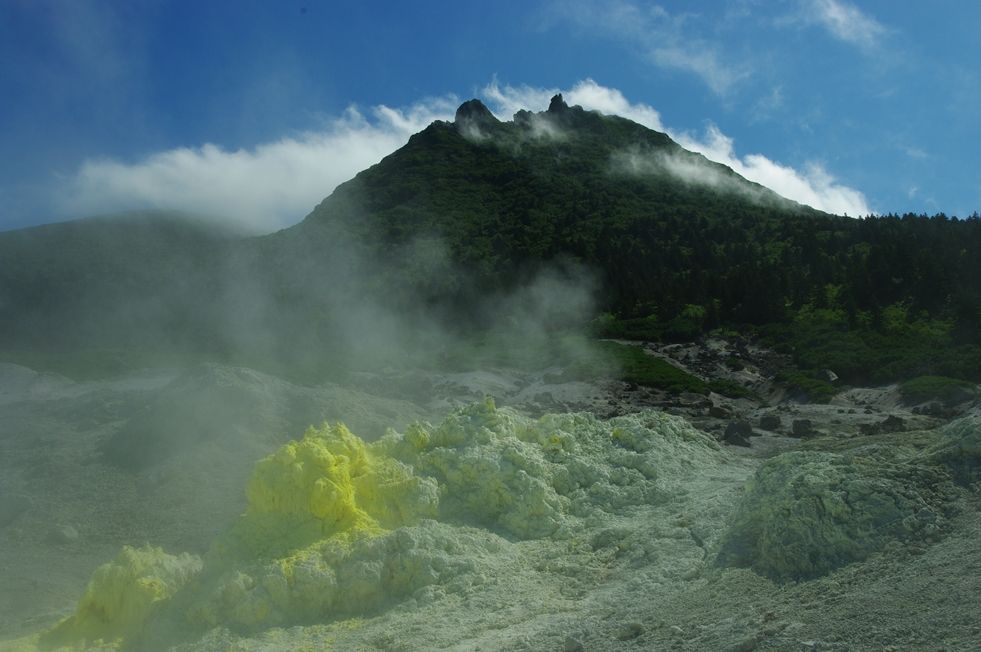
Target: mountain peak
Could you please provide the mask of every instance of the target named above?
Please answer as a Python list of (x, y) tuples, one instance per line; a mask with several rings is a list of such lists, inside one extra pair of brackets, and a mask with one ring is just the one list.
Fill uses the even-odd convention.
[(569, 109), (569, 107), (564, 100), (562, 94), (560, 93), (552, 97), (547, 111), (550, 113), (560, 113)]
[(457, 125), (466, 122), (479, 124), (498, 123), (498, 120), (480, 100), (476, 99), (472, 99), (460, 105), (456, 112), (454, 121)]

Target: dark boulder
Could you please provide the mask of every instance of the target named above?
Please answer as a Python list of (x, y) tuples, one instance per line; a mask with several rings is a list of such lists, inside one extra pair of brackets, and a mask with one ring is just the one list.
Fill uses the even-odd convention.
[(715, 418), (728, 418), (731, 414), (729, 410), (722, 406), (712, 405), (708, 411), (709, 416)]
[(948, 411), (940, 401), (935, 400), (916, 407), (912, 410), (914, 414), (940, 418), (944, 417), (948, 415)]
[(779, 416), (775, 414), (769, 414), (761, 416), (759, 423), (761, 429), (767, 430), (773, 432), (777, 431), (781, 425), (781, 421)]
[(799, 438), (812, 436), (816, 434), (811, 419), (795, 419), (792, 423), (792, 435)]
[(750, 446), (749, 437), (753, 435), (752, 427), (747, 421), (739, 420), (729, 422), (726, 428), (723, 437), (724, 441), (729, 444), (734, 445), (748, 447)]

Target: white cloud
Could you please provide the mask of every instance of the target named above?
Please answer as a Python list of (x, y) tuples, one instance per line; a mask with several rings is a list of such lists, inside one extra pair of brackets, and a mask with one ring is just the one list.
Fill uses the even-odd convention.
[(260, 145), (252, 149), (227, 150), (212, 144), (158, 152), (132, 164), (109, 159), (86, 161), (68, 183), (67, 192), (61, 195), (63, 210), (73, 213), (92, 214), (139, 208), (166, 208), (230, 218), (255, 230), (274, 230), (297, 222), (337, 186), (404, 144), (410, 135), (422, 129), (435, 119), (451, 119), (457, 104), (455, 96), (423, 101), (405, 109), (376, 106), (368, 118), (353, 107), (321, 131), (310, 132)]
[(490, 103), (489, 109), (500, 119), (509, 121), (515, 112), (522, 110), (540, 111), (546, 109), (551, 97), (559, 90), (553, 89), (535, 88), (523, 85), (517, 87), (506, 85), (502, 88), (496, 79), (481, 90), (482, 97)]
[(810, 18), (822, 26), (838, 39), (863, 48), (875, 47), (888, 31), (883, 25), (854, 6), (843, 0), (811, 0), (809, 10)]
[[(297, 222), (340, 184), (404, 144), (410, 136), (436, 119), (451, 119), (458, 101), (452, 96), (422, 101), (402, 110), (379, 105), (366, 115), (353, 108), (321, 130), (285, 138), (248, 149), (228, 150), (212, 144), (157, 152), (133, 163), (109, 159), (89, 160), (55, 193), (64, 215), (94, 214), (143, 208), (166, 208), (226, 217), (255, 230), (274, 230)], [(569, 104), (622, 116), (659, 131), (667, 132), (685, 147), (732, 168), (740, 174), (784, 196), (829, 212), (862, 215), (871, 212), (861, 192), (840, 184), (821, 165), (811, 164), (802, 171), (772, 161), (759, 154), (738, 157), (732, 140), (711, 126), (702, 138), (672, 132), (663, 125), (659, 112), (647, 104), (630, 102), (620, 91), (586, 79), (561, 92)], [(502, 86), (495, 81), (482, 90), (492, 110), (505, 120), (519, 109), (543, 110), (558, 89)]]
[(827, 212), (854, 216), (867, 215), (872, 212), (862, 192), (839, 183), (820, 163), (809, 163), (803, 171), (773, 161), (759, 153), (742, 156), (736, 154), (733, 140), (724, 134), (715, 125), (710, 125), (701, 138), (684, 132), (675, 132), (663, 126), (658, 112), (651, 106), (641, 103), (630, 103), (619, 90), (602, 86), (588, 78), (567, 90), (501, 86), (495, 82), (484, 89), (484, 94), (493, 105), (492, 109), (509, 115), (519, 109), (542, 110), (547, 106), (550, 97), (560, 91), (570, 105), (580, 104), (587, 109), (617, 114), (656, 130), (666, 132), (677, 142), (687, 149), (700, 153), (710, 160), (727, 165), (743, 177), (767, 187), (785, 197)]
[(551, 97), (561, 92), (568, 105), (580, 105), (588, 109), (621, 116), (658, 131), (664, 131), (659, 112), (647, 105), (630, 103), (619, 90), (602, 86), (591, 79), (586, 79), (576, 83), (572, 88), (563, 91), (557, 88), (535, 88), (524, 85), (515, 87), (507, 85), (503, 87), (495, 80), (483, 88), (481, 92), (484, 98), (491, 104), (490, 109), (495, 112), (500, 119), (509, 120), (519, 109), (542, 111), (548, 107)]
[(771, 194), (759, 186), (749, 186), (710, 162), (704, 157), (683, 152), (670, 154), (660, 151), (645, 151), (638, 148), (630, 148), (614, 153), (611, 162), (611, 168), (614, 172), (640, 176), (658, 175), (666, 173), (687, 184), (707, 186), (730, 193), (738, 193), (754, 201), (765, 202)]
[(725, 135), (714, 125), (709, 125), (703, 138), (699, 139), (688, 134), (672, 134), (673, 138), (685, 148), (703, 154), (706, 158), (728, 166), (743, 177), (767, 187), (785, 197), (829, 213), (862, 216), (872, 213), (864, 196), (860, 191), (841, 184), (818, 162), (809, 163), (803, 171), (771, 160), (761, 154), (751, 154), (740, 157), (735, 152), (733, 139)]

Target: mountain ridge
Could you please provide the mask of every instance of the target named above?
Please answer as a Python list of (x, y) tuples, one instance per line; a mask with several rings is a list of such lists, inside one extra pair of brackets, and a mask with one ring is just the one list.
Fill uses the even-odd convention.
[[(0, 258), (0, 350), (29, 346), (175, 346), (214, 353), (263, 350), (270, 359), (303, 355), (363, 336), (378, 315), (388, 315), (389, 335), (432, 323), (459, 332), (480, 332), (501, 312), (502, 298), (522, 292), (542, 278), (590, 294), (591, 310), (628, 325), (604, 333), (646, 338), (692, 338), (713, 328), (790, 327), (803, 314), (822, 314), (832, 319), (819, 339), (846, 340), (859, 361), (871, 344), (849, 340), (854, 329), (878, 329), (901, 313), (909, 327), (944, 335), (929, 346), (975, 342), (981, 315), (981, 254), (981, 220), (886, 216), (860, 220), (823, 213), (786, 199), (675, 143), (669, 136), (625, 119), (568, 105), (557, 95), (544, 112), (518, 111), (509, 122), (498, 120), (478, 99), (462, 103), (452, 122), (434, 121), (397, 150), (340, 185), (298, 224), (266, 236), (151, 240), (149, 249), (126, 232), (100, 243), (96, 221), (0, 234), (0, 250), (35, 234), (32, 252)], [(915, 368), (934, 369), (922, 360)]]

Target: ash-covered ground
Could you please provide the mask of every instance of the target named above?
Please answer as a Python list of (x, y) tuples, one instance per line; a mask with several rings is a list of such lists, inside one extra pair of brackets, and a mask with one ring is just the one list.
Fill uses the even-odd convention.
[[(981, 648), (981, 514), (978, 497), (981, 407), (969, 401), (942, 410), (902, 404), (896, 387), (850, 388), (825, 405), (800, 402), (773, 379), (774, 354), (745, 344), (711, 340), (692, 345), (648, 346), (650, 352), (703, 378), (726, 378), (754, 391), (751, 400), (699, 394), (673, 396), (619, 382), (556, 382), (560, 370), (490, 369), (467, 373), (391, 371), (359, 374), (347, 385), (299, 385), (255, 370), (211, 364), (190, 368), (148, 370), (109, 380), (81, 382), (4, 363), (0, 370), (0, 649), (359, 650), (881, 649), (968, 650)], [(308, 425), (346, 423), (352, 437), (327, 428), (303, 438)], [(735, 350), (746, 363), (737, 371), (723, 363)]]

